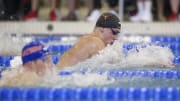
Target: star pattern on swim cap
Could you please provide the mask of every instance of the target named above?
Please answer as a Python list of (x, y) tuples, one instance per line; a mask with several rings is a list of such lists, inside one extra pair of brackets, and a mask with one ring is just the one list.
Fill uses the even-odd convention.
[(121, 24), (120, 21), (117, 23)]
[(121, 29), (121, 24), (122, 23), (118, 22), (119, 26), (119, 29)]
[(103, 17), (105, 21), (107, 20), (109, 16), (105, 15)]

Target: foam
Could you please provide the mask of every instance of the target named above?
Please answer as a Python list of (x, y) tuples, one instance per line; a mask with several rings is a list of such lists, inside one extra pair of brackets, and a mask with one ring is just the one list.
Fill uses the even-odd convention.
[(73, 73), (72, 75), (64, 76), (55, 75), (52, 77), (53, 76), (48, 76), (51, 78), (49, 79), (46, 77), (43, 82), (43, 83), (40, 84), (40, 86), (51, 87), (59, 88), (64, 87), (84, 87), (95, 86), (99, 86), (111, 84), (115, 82), (115, 79), (108, 77), (108, 75), (106, 74), (100, 75), (96, 73), (88, 73), (84, 74), (80, 73)]
[(129, 51), (128, 55), (125, 59), (124, 61), (123, 59), (124, 64), (120, 64), (120, 65), (124, 65), (134, 67), (138, 66), (137, 67), (151, 66), (166, 67), (173, 67), (173, 65), (172, 61), (174, 58), (174, 56), (170, 49), (167, 47), (163, 47), (152, 45), (150, 45), (145, 48), (139, 48), (137, 53), (136, 49), (134, 49), (130, 51)]
[(140, 44), (135, 48), (125, 53), (123, 48), (123, 44), (122, 42), (117, 40), (118, 41), (115, 41), (113, 45), (108, 46), (104, 49), (100, 51), (99, 52), (98, 54), (94, 56), (90, 59), (87, 59), (86, 61), (78, 63), (77, 65), (67, 68), (69, 70), (73, 70), (92, 69), (96, 69), (94, 70), (103, 69), (109, 70), (113, 69), (117, 69), (133, 67), (173, 67), (173, 63), (172, 61), (174, 58), (174, 56), (170, 49), (167, 47), (161, 47), (156, 45), (152, 45), (146, 44), (146, 47), (142, 49)]

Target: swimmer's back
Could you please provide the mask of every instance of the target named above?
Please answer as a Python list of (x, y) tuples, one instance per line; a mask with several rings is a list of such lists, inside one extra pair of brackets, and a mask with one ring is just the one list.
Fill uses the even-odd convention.
[(71, 66), (77, 64), (79, 62), (89, 58), (93, 55), (99, 53), (97, 52), (105, 47), (105, 46), (104, 42), (98, 37), (94, 34), (88, 34), (90, 35), (86, 35), (80, 38), (73, 46), (73, 47), (63, 54), (60, 60), (57, 65), (58, 68), (61, 69), (64, 67)]

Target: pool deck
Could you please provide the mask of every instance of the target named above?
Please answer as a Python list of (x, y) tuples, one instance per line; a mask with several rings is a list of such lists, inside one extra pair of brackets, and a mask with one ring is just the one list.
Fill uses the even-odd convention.
[[(81, 35), (89, 33), (93, 30), (95, 23), (89, 23), (84, 21), (72, 22), (57, 22), (43, 21), (37, 22), (0, 22), (0, 29), (1, 33), (5, 33), (22, 34), (48, 34), (52, 35), (57, 34), (64, 34), (77, 35), (77, 34)], [(125, 34), (129, 34), (134, 35), (138, 34), (143, 35), (161, 35), (176, 36), (180, 36), (180, 27), (179, 29), (180, 23), (176, 22), (161, 22), (143, 23), (137, 23), (123, 22), (121, 23), (122, 25), (121, 32)]]

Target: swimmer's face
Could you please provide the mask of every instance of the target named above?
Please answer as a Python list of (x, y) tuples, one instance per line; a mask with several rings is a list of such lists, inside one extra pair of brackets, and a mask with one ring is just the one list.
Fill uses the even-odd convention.
[(46, 68), (52, 68), (53, 67), (53, 63), (52, 60), (51, 55), (46, 55), (32, 62), (33, 63), (33, 67), (36, 68), (40, 69), (41, 70), (45, 69)]
[(51, 55), (46, 55), (34, 61), (32, 61), (28, 62), (23, 65), (24, 67), (30, 69), (28, 70), (34, 71), (39, 75), (43, 75), (47, 69), (48, 70), (50, 68), (54, 67), (54, 65), (52, 61)]
[(50, 55), (46, 55), (44, 56), (36, 61), (35, 60), (36, 64), (36, 68), (37, 66), (39, 70), (42, 74), (45, 74), (48, 69), (48, 72), (50, 68), (54, 67), (52, 60), (52, 56)]
[(41, 57), (43, 58), (37, 59), (41, 61), (40, 63), (42, 63), (40, 64), (46, 68), (50, 68), (54, 66), (53, 65), (52, 56), (50, 55), (44, 55), (46, 56)]
[(105, 44), (113, 44), (113, 42), (117, 39), (118, 35), (120, 32), (120, 30), (116, 28), (104, 28), (104, 32)]

